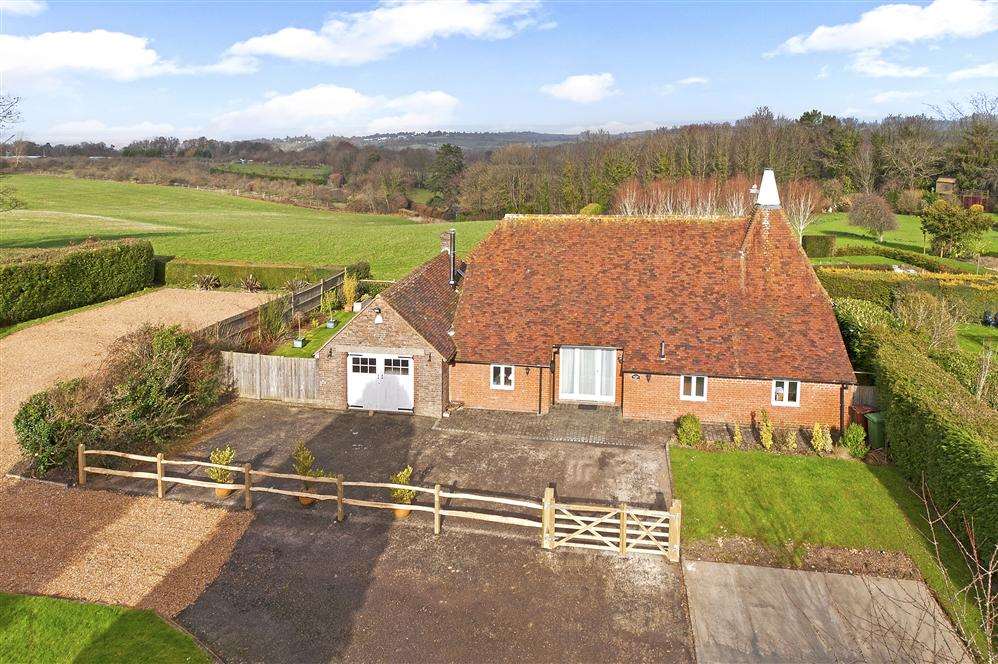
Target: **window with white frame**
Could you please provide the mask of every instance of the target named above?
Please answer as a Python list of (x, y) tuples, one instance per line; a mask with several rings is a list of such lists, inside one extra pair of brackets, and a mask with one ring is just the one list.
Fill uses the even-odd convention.
[(707, 377), (702, 375), (682, 375), (680, 385), (680, 399), (691, 401), (707, 401)]
[(510, 365), (491, 365), (491, 388), (502, 390), (514, 390), (514, 367)]
[(784, 379), (778, 379), (773, 381), (772, 388), (772, 397), (771, 402), (773, 406), (786, 406), (795, 407), (800, 405), (800, 381)]

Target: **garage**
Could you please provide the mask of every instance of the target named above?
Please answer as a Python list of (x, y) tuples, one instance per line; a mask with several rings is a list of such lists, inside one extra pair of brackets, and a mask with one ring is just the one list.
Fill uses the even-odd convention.
[(349, 408), (358, 409), (398, 412), (412, 412), (414, 404), (414, 391), (413, 358), (400, 355), (364, 353), (352, 353), (348, 355), (347, 372), (347, 402)]

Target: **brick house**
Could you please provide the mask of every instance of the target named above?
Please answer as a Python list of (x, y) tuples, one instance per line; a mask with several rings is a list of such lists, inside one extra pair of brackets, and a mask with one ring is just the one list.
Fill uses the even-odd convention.
[[(779, 424), (808, 426), (818, 421), (840, 428), (856, 381), (829, 300), (781, 212), (773, 177), (767, 173), (756, 209), (748, 218), (695, 219), (508, 215), (462, 264), (453, 254), (453, 233), (444, 235), (443, 251), (377, 297), (320, 351), (320, 395), (334, 406), (404, 411), (439, 416), (450, 405), (545, 414), (555, 402), (615, 406), (628, 418), (671, 420), (691, 411), (706, 421), (750, 423), (753, 413), (765, 407)], [(381, 401), (385, 389), (398, 395)], [(401, 381), (414, 387), (386, 387)]]

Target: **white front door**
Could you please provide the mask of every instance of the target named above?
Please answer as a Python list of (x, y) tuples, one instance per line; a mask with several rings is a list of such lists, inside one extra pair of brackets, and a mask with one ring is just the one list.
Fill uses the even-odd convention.
[(349, 354), (348, 358), (347, 375), (347, 399), (349, 407), (362, 409), (386, 411), (412, 411), (414, 404), (414, 382), (412, 357), (375, 354)]
[(562, 347), (560, 351), (560, 383), (559, 388), (560, 398), (564, 400), (606, 402), (612, 403), (615, 399), (616, 371), (616, 349), (589, 347)]

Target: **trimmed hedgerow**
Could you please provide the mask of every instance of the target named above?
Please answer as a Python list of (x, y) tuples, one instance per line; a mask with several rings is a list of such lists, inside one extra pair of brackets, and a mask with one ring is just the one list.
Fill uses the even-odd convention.
[(830, 257), (836, 255), (835, 249), (836, 237), (832, 235), (805, 235), (802, 239), (802, 245), (805, 252), (808, 257), (815, 258)]
[(933, 272), (948, 274), (959, 274), (968, 273), (972, 271), (969, 267), (964, 269), (952, 266), (933, 256), (886, 246), (869, 246), (847, 245), (836, 250), (833, 255), (842, 256), (877, 255), (894, 259), (907, 264)]
[[(994, 437), (998, 431), (998, 413), (977, 401), (956, 379), (924, 354), (915, 350), (917, 342), (906, 334), (888, 336), (881, 333), (872, 361), (880, 398), (885, 405), (886, 424), (891, 454), (898, 467), (909, 480), (918, 483), (924, 480), (935, 502), (944, 510), (955, 504), (958, 508), (952, 514), (962, 514), (973, 521), (980, 551), (988, 555), (998, 544), (998, 440)], [(962, 524), (955, 523), (958, 532), (962, 532)]]
[(218, 277), (223, 287), (240, 287), (243, 280), (252, 275), (264, 289), (276, 290), (282, 288), (285, 283), (294, 280), (302, 280), (308, 283), (313, 283), (339, 273), (341, 268), (334, 266), (305, 266), (270, 264), (257, 264), (227, 261), (202, 261), (174, 258), (165, 262), (164, 272), (164, 284), (188, 287), (194, 282), (195, 275), (204, 274), (212, 274)]
[(153, 251), (150, 241), (128, 239), (110, 242), (88, 242), (78, 245), (11, 257), (0, 264), (0, 325), (8, 325), (122, 296), (146, 287), (153, 282)]
[(998, 301), (998, 279), (990, 275), (950, 274), (923, 273), (916, 275), (907, 275), (890, 272), (836, 268), (817, 268), (815, 272), (829, 296), (833, 298), (847, 298), (868, 300), (886, 308), (890, 307), (897, 296), (906, 290), (915, 289), (924, 291), (962, 305), (965, 320), (979, 320), (986, 309), (993, 309)]

